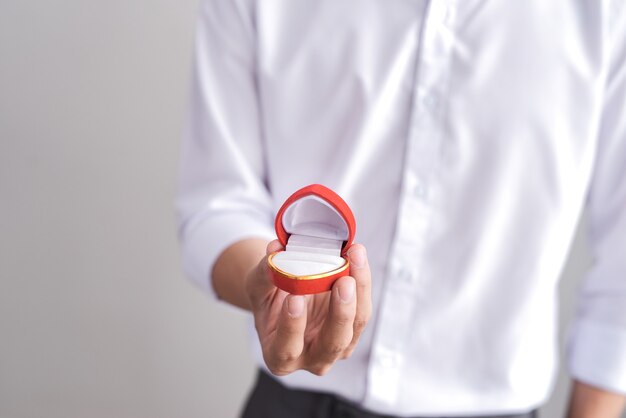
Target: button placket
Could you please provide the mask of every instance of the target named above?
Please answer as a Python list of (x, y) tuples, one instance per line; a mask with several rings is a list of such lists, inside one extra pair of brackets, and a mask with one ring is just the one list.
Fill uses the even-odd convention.
[(372, 361), (369, 366), (369, 376), (364, 405), (369, 406), (394, 404), (401, 395), (401, 381), (403, 366), (403, 356), (406, 351), (411, 328), (416, 322), (415, 316), (423, 290), (420, 284), (423, 251), (428, 239), (427, 233), (432, 215), (431, 189), (435, 186), (433, 175), (440, 154), (441, 124), (441, 100), (443, 96), (452, 34), (449, 24), (454, 16), (454, 9), (447, 6), (446, 2), (436, 1), (431, 3), (424, 25), (422, 46), (417, 58), (418, 62), (416, 71), (417, 77), (412, 110), (403, 179), (395, 237), (378, 315), (372, 350)]

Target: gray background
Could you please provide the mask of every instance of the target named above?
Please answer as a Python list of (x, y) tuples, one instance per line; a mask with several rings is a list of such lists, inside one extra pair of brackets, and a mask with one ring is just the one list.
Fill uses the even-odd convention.
[[(253, 365), (246, 348), (244, 314), (212, 303), (181, 276), (172, 207), (180, 135), (186, 100), (196, 0), (107, 1), (73, 0), (41, 2), (21, 0), (0, 2), (0, 418), (37, 417), (62, 418), (75, 417), (234, 417), (253, 380)], [(571, 315), (575, 284), (590, 263), (583, 239), (578, 238), (563, 277), (562, 319), (565, 325)], [(560, 417), (565, 400), (567, 382), (562, 375), (543, 417)]]

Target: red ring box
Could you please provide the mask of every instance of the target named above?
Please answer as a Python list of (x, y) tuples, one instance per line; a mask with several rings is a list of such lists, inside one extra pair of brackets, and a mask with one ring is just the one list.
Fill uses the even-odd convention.
[(318, 184), (313, 184), (298, 190), (287, 199), (278, 211), (275, 222), (277, 237), (286, 250), (269, 254), (268, 262), (273, 282), (277, 287), (289, 293), (299, 295), (320, 293), (330, 290), (336, 279), (350, 274), (350, 267), (346, 251), (353, 242), (356, 226), (354, 215), (344, 200), (329, 188)]

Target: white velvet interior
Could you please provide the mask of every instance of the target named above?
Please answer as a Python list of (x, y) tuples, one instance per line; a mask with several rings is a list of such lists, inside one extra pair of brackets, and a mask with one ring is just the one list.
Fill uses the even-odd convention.
[(332, 239), (322, 238), (304, 235), (292, 234), (289, 238), (286, 247), (286, 251), (292, 251), (307, 252), (340, 256), (342, 245), (342, 241)]
[(343, 217), (326, 201), (316, 196), (311, 195), (301, 198), (289, 206), (285, 211), (282, 218), (283, 227), (287, 233), (292, 234), (311, 236), (342, 241), (346, 241), (349, 236), (348, 226)]
[(274, 264), (281, 270), (288, 273), (299, 276), (305, 276), (326, 273), (341, 267), (346, 263), (345, 259), (339, 256), (314, 252), (290, 251), (283, 251), (274, 255), (273, 260)]
[(343, 243), (349, 236), (348, 226), (342, 216), (326, 201), (315, 196), (307, 196), (295, 202), (285, 210), (282, 220), (284, 229), (289, 235), (285, 251), (277, 253), (273, 258), (274, 265), (285, 272), (298, 276), (306, 276), (326, 273), (337, 269), (345, 265), (346, 261), (340, 256)]

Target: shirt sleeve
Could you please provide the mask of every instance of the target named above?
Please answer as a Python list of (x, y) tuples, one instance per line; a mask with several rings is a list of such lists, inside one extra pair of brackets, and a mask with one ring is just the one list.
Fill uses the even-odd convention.
[(255, 237), (271, 239), (275, 236), (272, 227), (272, 203), (266, 185), (261, 126), (255, 75), (255, 35), (253, 13), (246, 0), (203, 0), (200, 9), (195, 41), (190, 104), (187, 127), (181, 150), (179, 185), (176, 206), (179, 238), (181, 245), (183, 267), (187, 276), (211, 295), (215, 296), (211, 283), (210, 273), (216, 260), (224, 249), (241, 239)]
[(570, 332), (568, 344), (568, 361), (571, 374), (576, 379), (601, 388), (620, 393), (626, 393), (626, 8), (623, 1), (613, 1), (614, 8), (609, 14), (615, 21), (609, 26), (610, 52), (610, 62), (606, 79), (605, 97), (595, 167), (587, 204), (589, 216), (589, 237), (594, 263), (580, 290), (580, 301), (576, 317)]

